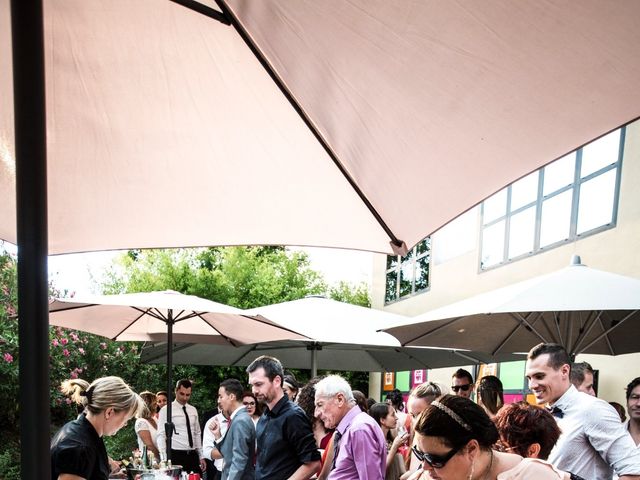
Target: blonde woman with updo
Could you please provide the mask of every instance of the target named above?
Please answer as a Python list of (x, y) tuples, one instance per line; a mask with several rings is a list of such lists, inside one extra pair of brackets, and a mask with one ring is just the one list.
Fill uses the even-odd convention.
[(95, 380), (90, 385), (86, 380), (76, 379), (63, 381), (61, 391), (84, 408), (84, 412), (75, 420), (67, 423), (56, 433), (50, 444), (52, 480), (108, 480), (110, 473), (108, 456), (102, 437), (106, 435), (114, 435), (127, 424), (128, 420), (145, 409), (144, 401), (120, 378), (112, 376)]
[(157, 446), (157, 423), (154, 415), (156, 411), (157, 402), (156, 398), (156, 394), (148, 391), (144, 391), (139, 394), (146, 406), (140, 414), (136, 415), (137, 419), (135, 423), (134, 429), (137, 435), (138, 443), (138, 448), (142, 451), (145, 445), (150, 453), (152, 451), (156, 459), (161, 460)]

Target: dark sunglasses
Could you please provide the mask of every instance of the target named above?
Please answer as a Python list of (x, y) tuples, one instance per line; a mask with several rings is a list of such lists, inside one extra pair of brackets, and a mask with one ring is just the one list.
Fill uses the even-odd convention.
[(450, 451), (445, 455), (440, 456), (422, 452), (414, 445), (412, 448), (412, 452), (420, 462), (429, 464), (433, 468), (443, 468), (450, 459), (459, 451), (461, 447), (455, 448)]
[(471, 388), (471, 384), (464, 384), (466, 385), (462, 385), (452, 386), (451, 388), (453, 391), (457, 393), (460, 389), (461, 390), (465, 392), (467, 391)]

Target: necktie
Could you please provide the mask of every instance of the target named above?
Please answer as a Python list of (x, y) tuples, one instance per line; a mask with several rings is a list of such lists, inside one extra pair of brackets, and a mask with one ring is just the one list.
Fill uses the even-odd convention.
[(554, 407), (548, 406), (547, 405), (547, 410), (555, 417), (559, 418), (563, 418), (563, 414), (564, 415), (562, 411), (559, 407), (555, 406)]
[(336, 467), (336, 463), (339, 451), (339, 446), (342, 435), (339, 431), (336, 431), (334, 435), (333, 444), (333, 457), (331, 469), (332, 470)]
[(193, 449), (193, 440), (191, 428), (190, 421), (188, 414), (187, 415), (186, 404), (185, 406), (184, 404), (182, 408), (184, 413), (186, 421), (187, 432), (189, 443), (189, 447)]

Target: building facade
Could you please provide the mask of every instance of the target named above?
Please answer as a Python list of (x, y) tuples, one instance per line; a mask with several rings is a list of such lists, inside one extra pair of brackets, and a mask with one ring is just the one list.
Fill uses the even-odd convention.
[[(423, 241), (405, 257), (375, 256), (372, 289), (372, 307), (412, 316), (485, 292), (560, 269), (568, 264), (573, 254), (580, 255), (583, 263), (591, 267), (640, 279), (640, 187), (640, 121), (636, 121), (581, 148), (506, 187)], [(599, 372), (598, 397), (625, 405), (624, 388), (631, 379), (640, 375), (640, 353), (616, 356), (579, 355), (576, 361), (588, 361)], [(510, 386), (517, 385), (518, 371), (525, 369), (523, 365), (497, 365), (497, 372), (507, 372)], [(441, 369), (426, 372), (427, 378), (449, 385), (452, 369)]]

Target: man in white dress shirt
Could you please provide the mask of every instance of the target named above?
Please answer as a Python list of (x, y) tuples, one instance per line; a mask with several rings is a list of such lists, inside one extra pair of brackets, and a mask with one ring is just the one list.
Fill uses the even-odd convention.
[(638, 449), (640, 449), (640, 377), (637, 377), (628, 384), (626, 391), (627, 407), (629, 418), (625, 424), (625, 425)]
[[(175, 398), (171, 405), (172, 411), (171, 415), (175, 430), (171, 438), (171, 460), (173, 464), (182, 466), (184, 471), (197, 473), (205, 471), (206, 465), (202, 452), (201, 433), (197, 409), (188, 403), (192, 393), (192, 382), (186, 379), (181, 379), (176, 383)], [(167, 405), (159, 411), (157, 440), (161, 458), (166, 458), (166, 439), (165, 424), (167, 420)]]
[(615, 470), (621, 480), (640, 480), (640, 451), (636, 449), (630, 436), (623, 426), (615, 409), (605, 401), (578, 391), (570, 382), (571, 361), (564, 347), (556, 344), (540, 343), (529, 352), (526, 365), (526, 377), (538, 404), (546, 404), (550, 412), (555, 416), (562, 433), (550, 455), (548, 461), (560, 469), (571, 472), (586, 479), (610, 480)]
[(215, 468), (214, 471), (207, 470), (207, 480), (220, 480), (222, 477), (222, 473), (224, 466), (224, 458), (215, 446), (216, 438), (213, 433), (212, 426), (215, 422), (219, 427), (220, 434), (223, 438), (228, 428), (229, 421), (222, 412), (220, 412), (209, 419), (206, 423), (203, 429), (203, 454), (205, 458), (212, 461)]

